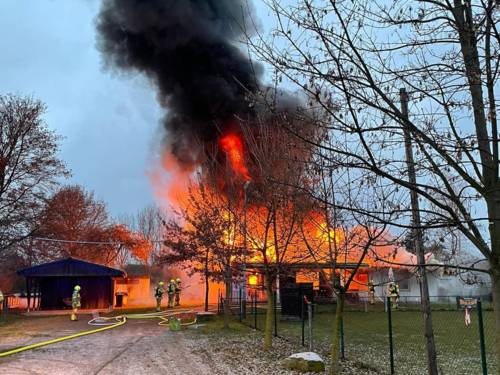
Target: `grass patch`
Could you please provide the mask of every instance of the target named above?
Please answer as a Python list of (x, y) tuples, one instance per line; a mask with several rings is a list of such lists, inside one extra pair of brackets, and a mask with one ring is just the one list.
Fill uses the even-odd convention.
[(189, 330), (204, 335), (218, 334), (223, 335), (230, 335), (247, 334), (253, 330), (247, 326), (242, 324), (238, 321), (233, 318), (230, 319), (229, 325), (229, 329), (224, 329), (224, 321), (223, 316), (216, 315), (213, 319), (205, 322), (201, 323), (195, 328)]
[[(432, 315), (435, 339), (438, 355), (438, 366), (444, 374), (465, 375), (481, 373), (481, 367), (478, 321), (476, 310), (472, 314), (472, 325), (466, 326), (464, 322), (464, 312), (450, 309), (450, 306), (436, 305)], [(348, 311), (344, 312), (344, 329), (345, 357), (370, 369), (385, 373), (390, 369), (389, 355), (388, 318), (382, 306), (374, 306), (370, 312)], [(392, 313), (395, 371), (409, 375), (426, 373), (426, 352), (421, 311), (404, 307), (400, 310)], [(332, 324), (334, 319), (334, 305), (317, 305), (313, 321), (313, 341), (315, 349), (327, 352), (331, 341)], [(493, 312), (483, 310), (483, 315), (488, 367), (489, 373), (494, 373), (496, 369), (494, 352), (495, 348), (493, 332), (495, 324)], [(281, 319), (278, 312), (278, 334), (295, 342), (301, 343), (302, 322)], [(263, 329), (265, 321), (265, 309), (259, 307), (256, 321), (258, 329)], [(244, 323), (254, 326), (255, 316), (251, 313)], [(308, 345), (308, 326), (306, 321), (305, 328), (305, 344)]]

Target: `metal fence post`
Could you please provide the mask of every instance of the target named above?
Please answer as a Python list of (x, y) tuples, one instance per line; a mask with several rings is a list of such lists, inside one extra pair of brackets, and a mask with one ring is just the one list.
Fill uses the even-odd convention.
[(254, 296), (254, 306), (253, 310), (254, 314), (254, 329), (257, 329), (257, 294), (255, 291)]
[(242, 308), (242, 312), (243, 318), (245, 321), (247, 317), (247, 291), (246, 286), (243, 292)]
[(485, 342), (484, 333), (483, 315), (482, 312), (482, 304), (480, 300), (478, 300), (477, 303), (478, 322), (479, 328), (480, 349), (481, 355), (482, 373), (483, 375), (487, 375), (488, 374), (486, 358)]
[(239, 292), (239, 318), (240, 324), (242, 321), (242, 307), (243, 309), (242, 304), (242, 290), (240, 287)]
[(309, 301), (307, 306), (308, 308), (308, 325), (309, 343), (309, 351), (312, 351), (313, 347), (313, 339), (312, 320), (312, 303), (310, 302)]
[(387, 303), (388, 323), (389, 343), (390, 365), (390, 373), (394, 375), (394, 359), (393, 342), (392, 321), (392, 309), (390, 297), (387, 297)]
[(274, 336), (277, 337), (278, 335), (277, 316), (277, 293), (275, 290), (273, 294), (273, 298), (274, 304), (273, 302), (274, 312)]
[(340, 339), (341, 355), (341, 359), (345, 360), (345, 352), (344, 333), (344, 324), (343, 317), (342, 315), (340, 322)]
[(305, 320), (304, 305), (305, 303), (303, 299), (302, 292), (301, 295), (301, 318), (302, 322), (301, 333), (302, 346), (305, 346)]

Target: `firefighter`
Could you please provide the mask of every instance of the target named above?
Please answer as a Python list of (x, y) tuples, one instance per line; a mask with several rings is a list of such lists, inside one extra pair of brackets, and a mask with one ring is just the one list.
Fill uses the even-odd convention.
[(371, 305), (375, 304), (375, 287), (372, 281), (370, 280), (368, 283), (368, 290), (369, 302)]
[(171, 279), (168, 286), (168, 308), (173, 308), (174, 306), (174, 301), (176, 289), (176, 283), (174, 279)]
[(182, 288), (181, 281), (180, 277), (176, 279), (175, 290), (175, 306), (180, 306), (180, 296)]
[(81, 306), (81, 298), (80, 293), (81, 287), (78, 285), (76, 285), (73, 292), (72, 297), (72, 308), (73, 310), (71, 316), (71, 321), (76, 321), (78, 320), (77, 315), (78, 308), (82, 307)]
[(0, 310), (3, 310), (3, 306), (4, 296), (1, 290), (0, 291)]
[(398, 308), (399, 292), (399, 286), (394, 282), (390, 282), (389, 287), (389, 295), (391, 299), (391, 303), (393, 308), (396, 309)]
[(156, 310), (157, 312), (161, 311), (161, 303), (164, 292), (164, 290), (163, 285), (164, 285), (163, 281), (159, 281), (158, 285), (155, 290), (156, 306)]

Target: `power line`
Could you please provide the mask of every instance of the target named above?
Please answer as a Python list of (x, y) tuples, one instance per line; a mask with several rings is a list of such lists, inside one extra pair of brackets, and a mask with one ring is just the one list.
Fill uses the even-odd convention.
[[(34, 240), (38, 240), (47, 242), (68, 243), (82, 244), (99, 245), (120, 245), (126, 243), (122, 241), (115, 242), (107, 241), (97, 241), (75, 240), (69, 240), (59, 239), (40, 237), (33, 237)], [(164, 240), (153, 240), (155, 241), (150, 241), (148, 242), (155, 243), (162, 243), (166, 241)]]

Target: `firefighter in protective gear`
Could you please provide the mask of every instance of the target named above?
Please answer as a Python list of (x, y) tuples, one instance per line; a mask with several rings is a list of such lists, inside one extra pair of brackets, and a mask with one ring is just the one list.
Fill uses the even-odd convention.
[(161, 311), (161, 303), (164, 292), (164, 290), (163, 285), (164, 285), (163, 281), (159, 281), (158, 285), (155, 290), (156, 306), (156, 311)]
[(176, 283), (174, 279), (171, 279), (168, 286), (168, 308), (173, 308), (174, 306), (174, 300), (176, 288)]
[(0, 291), (0, 310), (3, 310), (3, 306), (4, 296), (1, 290)]
[(71, 315), (71, 319), (72, 321), (76, 321), (78, 320), (77, 315), (78, 308), (82, 307), (81, 306), (81, 298), (80, 293), (81, 287), (78, 285), (76, 285), (73, 292), (72, 297), (72, 308), (73, 310)]
[(175, 290), (175, 306), (180, 306), (180, 296), (182, 288), (181, 281), (180, 277), (176, 279)]
[(368, 292), (369, 302), (372, 306), (375, 302), (375, 287), (372, 281), (370, 280), (368, 283)]
[(389, 285), (388, 292), (390, 293), (388, 293), (391, 299), (391, 303), (393, 308), (396, 309), (398, 308), (399, 292), (399, 287), (396, 282), (391, 282)]

